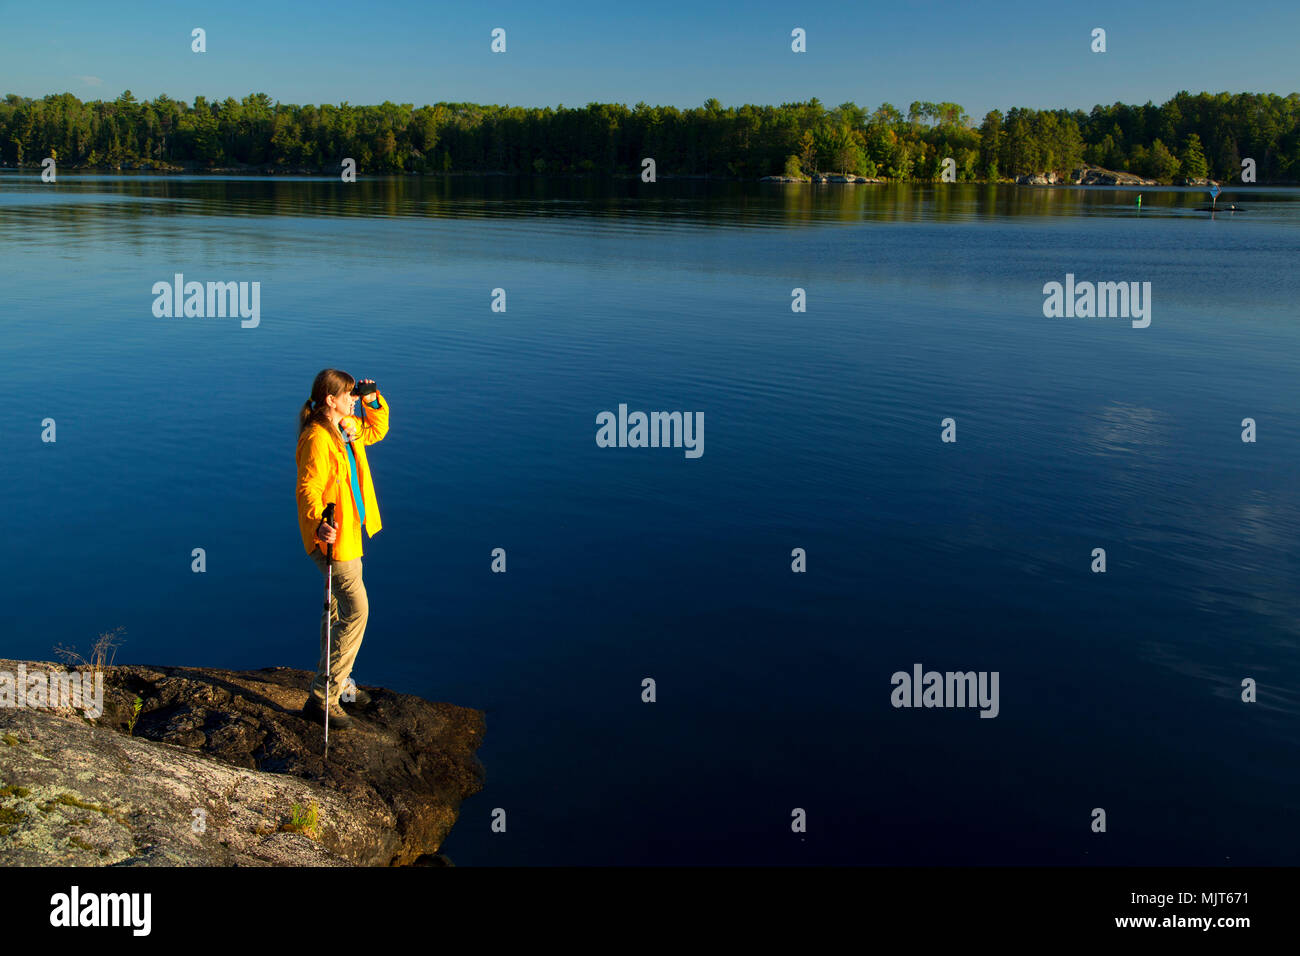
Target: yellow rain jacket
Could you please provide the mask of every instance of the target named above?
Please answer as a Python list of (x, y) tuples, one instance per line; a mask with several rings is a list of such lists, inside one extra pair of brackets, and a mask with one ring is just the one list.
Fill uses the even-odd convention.
[[(335, 561), (346, 561), (363, 556), (360, 517), (352, 495), (349, 459), (342, 437), (327, 426), (314, 421), (299, 436), (296, 453), (298, 481), (296, 495), (301, 536), (308, 555), (318, 548), (324, 553), (327, 545), (315, 535), (329, 502), (336, 503), (333, 522), (339, 532), (332, 551)], [(353, 443), (365, 513), (365, 530), (371, 538), (382, 528), (381, 520), (364, 446), (381, 441), (389, 429), (389, 407), (378, 390), (365, 401), (378, 400), (380, 408), (374, 409), (363, 405), (363, 416), (345, 416), (339, 424), (355, 428), (357, 436)]]

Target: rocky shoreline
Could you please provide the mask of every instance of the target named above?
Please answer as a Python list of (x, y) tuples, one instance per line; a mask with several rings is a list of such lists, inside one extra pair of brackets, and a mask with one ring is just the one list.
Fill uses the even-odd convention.
[[(83, 166), (60, 166), (61, 170), (80, 172), (137, 172), (184, 175), (308, 176), (336, 179), (339, 171), (300, 167), (250, 166), (228, 167), (179, 166), (153, 163), (124, 163), (115, 165)], [(1055, 185), (1133, 185), (1156, 186), (1165, 184), (1127, 172), (1110, 170), (1094, 165), (1073, 169), (1069, 176), (1057, 171), (1046, 171), (998, 180), (979, 179), (966, 181), (962, 184)], [(772, 175), (757, 178), (703, 174), (683, 174), (659, 173), (657, 179), (667, 181), (751, 182), (794, 184), (889, 184), (896, 181), (887, 178), (828, 173), (817, 173), (804, 177)], [(598, 174), (579, 172), (563, 174), (549, 173), (539, 174), (496, 171), (431, 173), (401, 171), (379, 175), (385, 176), (438, 177), (445, 176), (462, 178), (491, 177), (582, 179), (596, 178)], [(1177, 177), (1170, 184), (1176, 186), (1207, 186), (1220, 184), (1215, 180)], [(39, 174), (40, 166), (7, 166), (0, 164), (2, 170), (29, 170)], [(613, 174), (612, 178), (632, 180), (641, 178), (638, 173)], [(929, 183), (935, 181), (923, 179), (904, 179), (896, 182)], [(1287, 181), (1259, 185), (1296, 185)]]
[(783, 176), (767, 176), (758, 178), (760, 182), (799, 183), (830, 183), (853, 184), (881, 184), (889, 182), (889, 180), (873, 177), (867, 177), (839, 174), (828, 174), (818, 173), (806, 178)]
[[(1128, 172), (1111, 170), (1096, 166), (1084, 166), (1073, 170), (1069, 178), (1059, 174), (1055, 171), (1047, 171), (1035, 174), (1018, 176), (1015, 180), (1015, 185), (1100, 185), (1104, 186), (1129, 185), (1158, 186), (1163, 185), (1156, 180), (1144, 178)], [(1203, 186), (1218, 185), (1217, 181), (1206, 178), (1176, 177), (1170, 185), (1179, 186)]]
[[(102, 715), (93, 720), (72, 707), (0, 706), (0, 859), (9, 865), (140, 866), (341, 866), (450, 865), (438, 851), (457, 818), (462, 800), (482, 790), (485, 770), (475, 754), (485, 735), (483, 712), (367, 686), (372, 701), (349, 730), (331, 730), (328, 763), (322, 759), (323, 728), (300, 715), (311, 673), (279, 666), (245, 673), (204, 668), (133, 666), (104, 667)], [(0, 672), (60, 672), (58, 664), (0, 660)], [(141, 706), (131, 727), (135, 699)]]

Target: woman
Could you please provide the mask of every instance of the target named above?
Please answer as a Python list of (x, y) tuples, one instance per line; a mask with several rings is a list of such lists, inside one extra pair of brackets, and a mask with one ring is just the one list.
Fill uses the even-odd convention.
[[(297, 502), (300, 530), (305, 549), (324, 576), (328, 570), (325, 546), (333, 544), (333, 596), (327, 618), (323, 611), (320, 635), (320, 658), (302, 714), (310, 719), (321, 722), (328, 706), (330, 728), (349, 726), (353, 722), (339, 704), (340, 693), (353, 668), (368, 619), (368, 602), (362, 579), (362, 527), (372, 537), (382, 528), (365, 447), (382, 440), (389, 428), (389, 408), (376, 388), (364, 401), (361, 419), (353, 418), (358, 383), (346, 372), (327, 368), (316, 375), (310, 397), (300, 410), (297, 449)], [(333, 525), (322, 521), (327, 504), (335, 503)], [(330, 637), (330, 661), (326, 660), (326, 628), (334, 621)], [(369, 696), (357, 689), (356, 702), (362, 706), (369, 702)], [(330, 701), (325, 700), (327, 666)], [(362, 380), (361, 385), (373, 385), (373, 380)]]

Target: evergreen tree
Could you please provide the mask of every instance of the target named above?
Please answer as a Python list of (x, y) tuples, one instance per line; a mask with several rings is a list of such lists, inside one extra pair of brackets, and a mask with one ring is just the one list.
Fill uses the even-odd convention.
[(1182, 170), (1186, 177), (1196, 179), (1203, 179), (1208, 177), (1208, 169), (1200, 138), (1196, 133), (1192, 133), (1187, 136), (1181, 156)]

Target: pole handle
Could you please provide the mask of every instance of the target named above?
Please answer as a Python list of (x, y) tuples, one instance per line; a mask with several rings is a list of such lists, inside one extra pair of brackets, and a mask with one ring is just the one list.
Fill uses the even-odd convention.
[[(323, 521), (333, 529), (334, 525), (333, 519), (336, 503), (331, 501), (324, 510)], [(326, 553), (328, 559), (332, 559), (332, 543), (328, 543)]]

